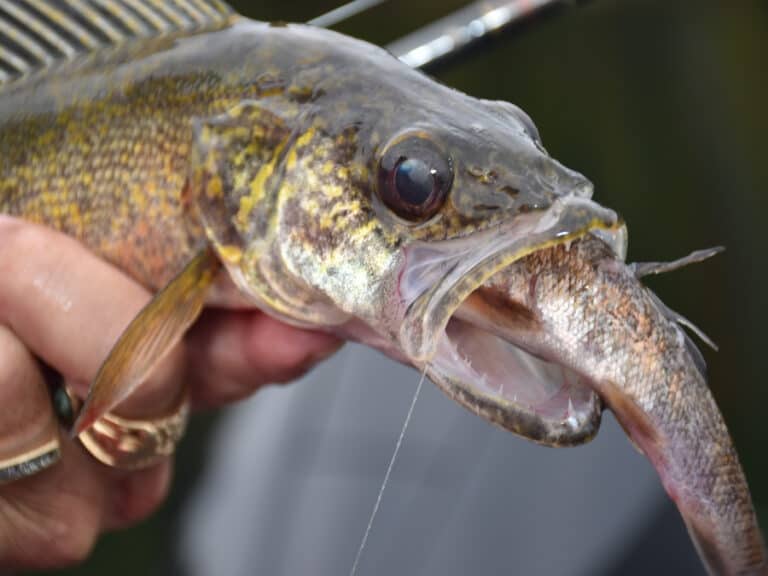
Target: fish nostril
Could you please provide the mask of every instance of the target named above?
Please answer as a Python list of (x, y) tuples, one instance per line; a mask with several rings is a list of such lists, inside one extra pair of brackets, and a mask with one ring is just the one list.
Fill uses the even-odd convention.
[(513, 198), (519, 195), (520, 191), (518, 188), (508, 184), (500, 186), (499, 191)]

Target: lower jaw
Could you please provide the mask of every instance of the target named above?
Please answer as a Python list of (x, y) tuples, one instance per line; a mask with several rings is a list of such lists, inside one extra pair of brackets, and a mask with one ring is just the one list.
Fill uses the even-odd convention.
[(568, 446), (581, 444), (592, 439), (599, 429), (603, 404), (584, 377), (564, 366), (541, 359), (512, 344), (459, 319), (452, 318), (439, 342), (436, 355), (427, 366), (427, 372), (431, 379), (452, 398), (476, 414), (493, 423), (528, 439), (550, 446)]

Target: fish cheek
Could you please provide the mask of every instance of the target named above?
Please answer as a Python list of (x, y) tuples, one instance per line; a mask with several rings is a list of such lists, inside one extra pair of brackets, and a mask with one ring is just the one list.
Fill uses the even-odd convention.
[[(331, 134), (317, 127), (312, 141), (305, 147), (300, 147), (289, 153), (281, 188), (277, 219), (281, 257), (294, 278), (300, 278), (306, 296), (317, 301), (322, 294), (329, 308), (334, 307), (338, 315), (370, 317), (380, 301), (379, 288), (386, 279), (393, 277), (393, 262), (398, 240), (392, 229), (380, 221), (371, 203), (370, 188), (370, 170), (363, 160), (356, 129), (350, 127)], [(323, 312), (326, 323), (328, 311)]]
[(190, 213), (199, 223), (237, 287), (261, 308), (294, 324), (312, 325), (311, 298), (303, 297), (301, 281), (291, 275), (281, 255), (278, 218), (282, 197), (290, 186), (286, 181), (287, 164), (300, 148), (307, 146), (313, 132), (311, 128), (302, 133), (297, 127), (297, 118), (273, 112), (254, 100), (239, 104), (225, 113), (211, 118), (197, 119), (194, 124), (194, 140), (187, 194)]

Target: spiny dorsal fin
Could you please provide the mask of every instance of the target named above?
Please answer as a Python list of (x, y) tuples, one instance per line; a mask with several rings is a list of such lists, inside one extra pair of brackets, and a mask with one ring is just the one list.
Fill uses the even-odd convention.
[(116, 47), (131, 41), (181, 32), (191, 32), (216, 28), (227, 24), (234, 13), (227, 4), (219, 0), (0, 0), (0, 85), (50, 68), (61, 62), (70, 61), (80, 56), (110, 47)]

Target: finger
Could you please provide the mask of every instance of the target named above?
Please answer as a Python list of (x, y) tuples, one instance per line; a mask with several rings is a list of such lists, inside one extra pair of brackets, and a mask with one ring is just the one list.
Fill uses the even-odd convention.
[(9, 329), (0, 324), (0, 482), (13, 481), (54, 464), (59, 458), (59, 431), (46, 384), (40, 372), (37, 361)]
[(0, 487), (0, 570), (9, 568), (40, 569), (60, 568), (82, 562), (90, 553), (101, 531), (127, 527), (143, 519), (153, 512), (165, 498), (170, 484), (171, 466), (168, 461), (152, 468), (125, 475), (100, 466), (68, 439), (62, 439), (62, 460), (58, 465), (25, 479)]
[(167, 460), (159, 464), (147, 469), (135, 471), (129, 474), (125, 474), (118, 471), (112, 471), (112, 483), (110, 495), (110, 502), (105, 513), (104, 528), (108, 530), (115, 530), (128, 527), (144, 519), (154, 512), (165, 499), (170, 487), (172, 472), (172, 463)]
[(330, 334), (291, 327), (257, 311), (206, 310), (201, 318), (188, 334), (187, 347), (189, 354), (189, 380), (193, 404), (197, 406), (214, 406), (239, 399), (252, 393), (264, 384), (290, 381), (298, 377), (318, 362), (338, 349), (343, 342)]
[(62, 458), (58, 464), (35, 475), (0, 487), (0, 568), (48, 569), (79, 563), (88, 556), (102, 527), (104, 510), (109, 498), (108, 484), (105, 480), (105, 471), (70, 441), (62, 440)]
[[(73, 239), (49, 229), (0, 216), (0, 323), (6, 323), (33, 352), (59, 371), (80, 396), (84, 396), (88, 385), (120, 334), (150, 298), (149, 292), (117, 269), (98, 258)], [(126, 416), (147, 417), (163, 415), (177, 405), (181, 391), (177, 377), (182, 359), (181, 349), (176, 349), (159, 367), (137, 393), (118, 410)]]
[[(110, 265), (104, 263), (73, 240), (48, 229), (0, 217), (0, 322), (10, 325), (18, 338), (9, 330), (0, 331), (0, 402), (0, 415), (0, 455), (35, 442), (43, 431), (56, 437), (58, 433), (47, 392), (34, 358), (20, 340), (59, 372), (81, 396), (119, 334), (150, 298), (149, 293)], [(128, 474), (103, 467), (68, 440), (62, 439), (63, 462), (47, 471), (0, 488), (0, 563), (29, 567), (54, 567), (78, 562), (88, 554), (101, 528), (120, 528), (144, 518), (164, 499), (170, 479), (170, 465), (167, 461), (150, 469)], [(182, 351), (178, 347), (158, 368), (149, 380), (119, 411), (129, 417), (143, 418), (166, 414), (179, 400)]]

